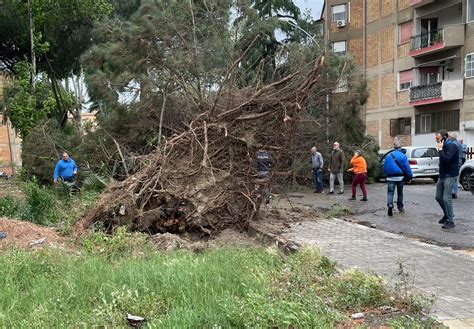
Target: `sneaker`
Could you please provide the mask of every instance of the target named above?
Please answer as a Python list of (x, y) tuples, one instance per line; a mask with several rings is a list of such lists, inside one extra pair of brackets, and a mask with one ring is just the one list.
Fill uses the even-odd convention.
[(329, 191), (328, 194), (334, 194), (334, 192), (333, 191)]
[(313, 194), (314, 193), (319, 193), (319, 191), (318, 190), (314, 190)]
[(446, 222), (448, 218), (445, 214), (439, 221), (439, 224), (443, 224), (446, 223)]
[(443, 224), (442, 229), (450, 229), (455, 227), (456, 226), (454, 222), (452, 221), (447, 221)]
[(401, 214), (405, 213), (405, 211), (402, 207), (402, 209), (398, 209), (399, 213), (403, 213)]
[(343, 194), (345, 192), (341, 191), (339, 192), (337, 193), (339, 194)]
[(347, 200), (353, 201), (357, 199), (355, 198), (357, 197), (353, 196), (352, 197)]
[(457, 194), (452, 194), (452, 199), (457, 199)]
[(392, 207), (388, 207), (388, 216), (393, 216), (393, 208)]
[(368, 199), (365, 195), (362, 199), (359, 200), (361, 201), (368, 201)]

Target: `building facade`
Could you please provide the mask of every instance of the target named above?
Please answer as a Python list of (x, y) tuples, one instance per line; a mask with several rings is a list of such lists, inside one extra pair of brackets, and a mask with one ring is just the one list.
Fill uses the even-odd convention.
[[(10, 122), (4, 114), (4, 110), (2, 110), (0, 121), (0, 171), (8, 174), (9, 175), (15, 174), (18, 169), (21, 165), (21, 141), (18, 137), (13, 130)], [(5, 83), (6, 76), (0, 67), (0, 101), (2, 100), (3, 94), (3, 90)]]
[(399, 137), (405, 145), (433, 145), (434, 141), (433, 132), (442, 129), (456, 132), (471, 147), (474, 143), (474, 0), (327, 0), (323, 9), (323, 19), (325, 23), (325, 39), (332, 47), (334, 52), (343, 56), (351, 56), (366, 77), (369, 91), (369, 96), (364, 115), (368, 133), (376, 138), (382, 150), (391, 148), (393, 138)]

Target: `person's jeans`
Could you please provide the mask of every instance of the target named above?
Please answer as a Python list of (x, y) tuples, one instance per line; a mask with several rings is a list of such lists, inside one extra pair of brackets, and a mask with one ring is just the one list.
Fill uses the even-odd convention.
[(458, 192), (458, 186), (457, 177), (455, 177), (452, 185), (452, 194), (457, 194)]
[(387, 179), (387, 205), (389, 208), (393, 208), (393, 202), (395, 190), (396, 187), (397, 191), (397, 206), (398, 210), (400, 210), (404, 209), (403, 198), (403, 180), (399, 181), (388, 181)]
[(323, 189), (323, 182), (322, 173), (322, 169), (315, 169), (314, 167), (313, 171), (314, 183), (314, 187), (316, 191), (321, 192)]
[(448, 222), (453, 221), (454, 217), (452, 198), (452, 191), (453, 181), (456, 181), (456, 177), (448, 177), (444, 178), (439, 178), (436, 187), (436, 200), (439, 204), (443, 211), (444, 216), (446, 216)]
[(334, 190), (334, 186), (336, 175), (340, 186), (340, 192), (343, 192), (344, 190), (344, 184), (343, 177), (343, 173), (338, 173), (336, 174), (330, 173), (330, 192), (333, 192)]
[(355, 197), (356, 195), (356, 188), (359, 184), (364, 197), (367, 197), (367, 193), (365, 185), (367, 176), (366, 173), (358, 173), (360, 174), (356, 174), (352, 182), (352, 196)]

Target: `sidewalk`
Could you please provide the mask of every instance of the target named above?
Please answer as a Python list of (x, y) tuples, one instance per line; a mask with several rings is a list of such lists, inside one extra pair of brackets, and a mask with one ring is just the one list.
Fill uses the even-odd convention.
[(357, 267), (363, 270), (372, 270), (386, 278), (390, 282), (396, 281), (397, 261), (402, 263), (405, 271), (409, 273), (416, 287), (427, 293), (436, 295), (437, 299), (434, 308), (438, 319), (453, 328), (474, 328), (474, 257), (465, 255), (436, 246), (423, 243), (398, 235), (336, 219), (304, 222), (300, 225), (295, 225), (284, 234), (285, 238), (307, 245), (314, 245), (320, 248), (322, 253), (338, 263), (338, 267), (345, 268)]

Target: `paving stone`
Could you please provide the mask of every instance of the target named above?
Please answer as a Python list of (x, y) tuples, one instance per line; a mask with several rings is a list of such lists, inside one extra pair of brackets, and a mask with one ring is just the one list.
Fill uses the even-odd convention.
[(373, 271), (385, 277), (388, 281), (393, 283), (397, 281), (396, 273), (401, 262), (404, 272), (411, 274), (411, 281), (421, 290), (428, 293), (435, 293), (438, 299), (434, 307), (439, 310), (437, 315), (440, 320), (456, 320), (474, 318), (474, 257), (469, 256), (437, 246), (420, 242), (412, 239), (337, 219), (305, 222), (288, 230), (285, 236), (301, 244), (314, 245), (320, 248), (322, 253), (337, 262), (338, 266), (342, 268), (357, 267), (366, 271)]

